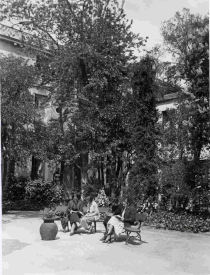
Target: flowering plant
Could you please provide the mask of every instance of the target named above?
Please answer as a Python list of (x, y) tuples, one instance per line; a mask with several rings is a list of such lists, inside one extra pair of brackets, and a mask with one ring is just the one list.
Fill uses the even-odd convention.
[(105, 193), (104, 189), (103, 187), (100, 191), (99, 189), (99, 192), (96, 198), (95, 199), (95, 200), (99, 207), (108, 207), (110, 203), (110, 201), (108, 197), (107, 197)]

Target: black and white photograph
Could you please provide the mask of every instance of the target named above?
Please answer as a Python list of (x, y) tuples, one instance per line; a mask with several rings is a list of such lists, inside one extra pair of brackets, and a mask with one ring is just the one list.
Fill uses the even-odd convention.
[(1, 105), (1, 156), (0, 221), (1, 225), (0, 274), (5, 275), (210, 275), (210, 101), (209, 78), (209, 0), (0, 0), (0, 83)]

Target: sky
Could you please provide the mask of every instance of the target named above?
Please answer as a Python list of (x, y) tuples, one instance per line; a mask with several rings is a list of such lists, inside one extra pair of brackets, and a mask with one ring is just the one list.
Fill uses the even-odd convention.
[(150, 48), (157, 44), (161, 44), (162, 40), (160, 28), (161, 28), (161, 22), (162, 22), (171, 18), (175, 15), (176, 11), (180, 11), (184, 8), (188, 8), (191, 12), (196, 14), (198, 13), (202, 15), (207, 15), (209, 11), (209, 0), (125, 0), (124, 9), (127, 15), (128, 19), (133, 19), (133, 31), (136, 33), (140, 33), (140, 35), (144, 37), (148, 36), (149, 38), (147, 44), (147, 48)]

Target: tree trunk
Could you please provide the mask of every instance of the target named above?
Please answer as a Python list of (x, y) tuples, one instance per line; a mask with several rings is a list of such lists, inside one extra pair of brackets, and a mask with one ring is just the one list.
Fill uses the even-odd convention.
[(14, 178), (15, 172), (15, 160), (13, 159), (12, 158), (9, 162), (9, 170), (8, 179), (10, 179)]
[(74, 190), (79, 191), (80, 193), (81, 189), (81, 176), (82, 172), (81, 174), (81, 168), (77, 165), (75, 163), (73, 167), (74, 171)]
[(39, 175), (38, 176), (38, 171), (40, 162), (41, 161), (37, 159), (33, 156), (32, 155), (32, 160), (31, 175), (31, 179), (33, 180), (38, 179)]
[(101, 183), (100, 181), (101, 186), (104, 186), (104, 167), (103, 160), (101, 160), (100, 170), (101, 174)]
[(107, 184), (107, 156), (105, 156), (104, 159), (103, 173), (104, 177), (104, 187), (107, 188), (108, 187)]
[(8, 160), (6, 158), (2, 158), (3, 165), (2, 176), (2, 194), (3, 198), (7, 198), (6, 197), (7, 192), (6, 192), (8, 185)]
[(13, 177), (14, 179), (15, 169), (15, 161), (14, 159), (10, 160), (9, 160), (4, 159), (3, 176), (2, 181), (2, 185), (3, 197), (6, 198), (7, 194), (7, 190), (11, 180), (12, 180)]
[(88, 176), (87, 169), (89, 161), (89, 157), (88, 152), (82, 152), (80, 155), (80, 165), (81, 181), (81, 192), (83, 195), (84, 191), (84, 186), (87, 185), (88, 181)]
[(60, 174), (60, 184), (63, 185), (64, 171), (65, 165), (65, 161), (61, 161), (61, 165)]

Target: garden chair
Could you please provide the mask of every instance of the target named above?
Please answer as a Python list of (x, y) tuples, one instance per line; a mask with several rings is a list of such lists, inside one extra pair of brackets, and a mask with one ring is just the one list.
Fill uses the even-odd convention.
[(100, 214), (100, 218), (97, 220), (92, 222), (92, 226), (95, 233), (97, 232), (97, 224), (98, 222), (102, 222), (103, 223), (105, 215), (108, 213), (104, 211), (101, 211)]
[(130, 238), (135, 236), (131, 236), (131, 234), (136, 234), (136, 238), (138, 238), (140, 242), (141, 240), (141, 227), (142, 221), (143, 223), (146, 219), (146, 215), (142, 213), (137, 213), (136, 218), (136, 225), (129, 226), (125, 226), (124, 229), (127, 236), (126, 235), (126, 240), (125, 244), (127, 245)]

